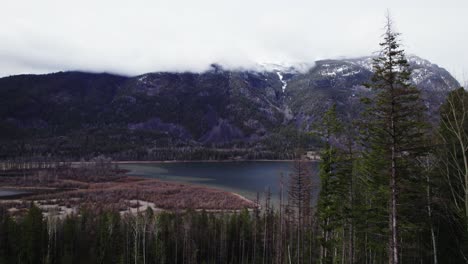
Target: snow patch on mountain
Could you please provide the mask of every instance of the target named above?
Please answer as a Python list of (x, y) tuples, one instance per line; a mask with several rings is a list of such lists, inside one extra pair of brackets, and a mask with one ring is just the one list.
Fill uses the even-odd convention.
[(322, 76), (330, 77), (345, 76), (343, 77), (352, 76), (358, 74), (361, 72), (361, 67), (356, 67), (355, 64), (350, 64), (349, 62), (339, 63), (334, 62), (330, 63), (326, 63), (320, 64), (319, 70), (319, 74)]
[(430, 77), (431, 75), (435, 75), (426, 68), (416, 68), (418, 69), (413, 69), (411, 77), (412, 82), (416, 85), (418, 85), (423, 81)]
[(144, 83), (146, 83), (147, 77), (149, 76), (145, 75), (141, 75), (143, 76), (138, 77), (138, 81)]
[(294, 74), (305, 73), (312, 68), (316, 64), (312, 63), (258, 63), (256, 67), (254, 69), (255, 71), (264, 72), (280, 72), (284, 74)]
[(373, 57), (364, 57), (355, 59), (347, 60), (346, 61), (346, 62), (359, 66), (367, 70), (372, 72), (373, 70)]
[(409, 55), (408, 54), (407, 59), (410, 65), (414, 66), (425, 67), (432, 67), (436, 66), (436, 65), (432, 63), (427, 60), (426, 60), (414, 55)]
[(283, 76), (281, 72), (278, 71), (275, 73), (279, 76), (278, 77), (282, 84), (282, 92), (284, 93), (287, 86), (287, 82), (283, 79)]

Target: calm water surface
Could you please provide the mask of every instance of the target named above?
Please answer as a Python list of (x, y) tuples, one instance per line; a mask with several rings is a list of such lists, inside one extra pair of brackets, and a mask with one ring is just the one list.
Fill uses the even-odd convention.
[(28, 192), (22, 191), (20, 191), (8, 189), (4, 189), (0, 188), (0, 198), (3, 197), (13, 196), (15, 195), (27, 193)]
[[(118, 167), (129, 170), (128, 175), (152, 178), (157, 178), (162, 180), (173, 181), (196, 184), (210, 187), (214, 187), (229, 191), (238, 193), (250, 199), (255, 199), (257, 192), (263, 194), (267, 188), (270, 188), (274, 199), (278, 199), (279, 195), (281, 175), (284, 175), (285, 179), (291, 172), (293, 162), (283, 162), (254, 161), (250, 162), (192, 162), (168, 163), (120, 164)], [(317, 194), (319, 189), (319, 180), (316, 172), (318, 164), (314, 162), (310, 162), (310, 168), (314, 175), (315, 194)]]

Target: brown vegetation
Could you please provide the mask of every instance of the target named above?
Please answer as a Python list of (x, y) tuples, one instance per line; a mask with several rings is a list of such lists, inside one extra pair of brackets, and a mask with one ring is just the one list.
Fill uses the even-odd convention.
[[(205, 187), (169, 182), (165, 182), (158, 180), (133, 177), (126, 177), (112, 182), (88, 183), (88, 188), (49, 194), (43, 194), (30, 197), (27, 199), (36, 200), (45, 200), (50, 199), (69, 200), (75, 203), (88, 206), (101, 205), (106, 207), (117, 208), (121, 210), (128, 208), (125, 201), (132, 200), (141, 200), (154, 203), (156, 207), (166, 209), (224, 209), (231, 210), (254, 207), (254, 203), (228, 192)], [(69, 198), (78, 198), (73, 200)]]
[(22, 201), (35, 201), (43, 204), (53, 200), (55, 204), (60, 204), (68, 208), (109, 209), (116, 209), (120, 211), (125, 211), (133, 205), (128, 201), (135, 200), (144, 201), (154, 204), (155, 207), (163, 209), (190, 209), (225, 210), (236, 210), (255, 207), (255, 203), (233, 193), (205, 187), (138, 177), (131, 177), (124, 175), (123, 171), (111, 165), (110, 161), (100, 159), (93, 162), (63, 166), (43, 166), (46, 168), (37, 168), (31, 169), (27, 166), (17, 167), (10, 170), (3, 170), (0, 179), (0, 187), (7, 187), (22, 190), (27, 190), (31, 193), (22, 197)]

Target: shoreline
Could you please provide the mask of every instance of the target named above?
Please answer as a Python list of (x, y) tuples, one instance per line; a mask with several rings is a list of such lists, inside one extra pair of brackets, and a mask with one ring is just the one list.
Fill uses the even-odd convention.
[[(116, 165), (123, 164), (166, 164), (187, 163), (185, 164), (194, 163), (233, 163), (244, 162), (248, 163), (259, 162), (270, 162), (274, 163), (279, 162), (295, 162), (291, 159), (263, 159), (251, 160), (241, 159), (233, 160), (235, 159), (230, 160), (138, 160), (132, 161), (134, 160), (111, 161), (111, 163)], [(70, 191), (72, 190), (67, 190), (43, 187), (4, 186), (2, 188), (18, 191), (25, 191), (29, 193), (23, 193), (11, 196), (6, 196), (0, 197), (0, 200), (10, 200), (13, 198), (25, 198), (29, 196), (39, 195), (48, 191), (53, 192)], [(217, 191), (226, 193), (248, 204), (254, 204), (254, 207), (258, 207), (254, 200), (246, 197), (239, 193), (218, 187), (180, 181), (167, 181), (163, 179), (156, 179), (159, 181), (169, 184), (173, 183), (200, 188), (206, 189), (210, 191)], [(137, 180), (147, 180), (150, 178), (139, 176), (129, 176), (126, 172), (124, 177), (128, 177)], [(221, 208), (212, 208), (208, 210), (219, 211), (233, 210), (220, 207)], [(321, 160), (311, 160), (307, 159), (301, 161), (309, 163), (315, 163)], [(83, 162), (71, 162), (71, 164), (76, 165)]]
[[(140, 197), (139, 199), (146, 202), (155, 204), (155, 208), (167, 211), (191, 208), (190, 206), (184, 208), (185, 204), (181, 208), (173, 207), (170, 203), (166, 204), (167, 200), (175, 202), (187, 200), (186, 195), (190, 195), (191, 199), (199, 200), (198, 205), (193, 209), (215, 212), (240, 211), (244, 209), (250, 210), (258, 206), (254, 201), (238, 193), (214, 187), (182, 182), (172, 182), (159, 179), (154, 179), (138, 176), (127, 176), (113, 181), (90, 183), (90, 185), (95, 185), (83, 189), (77, 188), (59, 188), (43, 186), (39, 187), (25, 186), (16, 186), (10, 185), (0, 186), (0, 189), (19, 192), (15, 194), (0, 196), (0, 203), (3, 203), (15, 200), (24, 201), (30, 201), (54, 199), (66, 200), (79, 198), (84, 200), (87, 195), (95, 200), (101, 199), (99, 195), (110, 195), (119, 190), (127, 193), (131, 191), (137, 191), (146, 194), (146, 197)], [(221, 204), (218, 206), (209, 205), (209, 203), (219, 200), (228, 200), (230, 204)], [(178, 192), (169, 198), (165, 192), (177, 189)], [(118, 193), (114, 198), (123, 198)], [(126, 199), (136, 199), (133, 197), (127, 197)], [(178, 198), (177, 195), (182, 195), (182, 199)], [(97, 190), (103, 193), (94, 193)], [(208, 195), (208, 200), (204, 197)], [(108, 186), (100, 186), (105, 185), (111, 184)], [(117, 204), (115, 201), (111, 203)]]
[[(276, 160), (264, 159), (261, 159), (257, 160), (181, 160), (153, 161), (112, 161), (113, 164), (155, 164), (176, 163), (201, 163), (199, 162), (208, 163), (225, 163), (246, 162), (294, 162), (294, 160)], [(314, 162), (318, 162), (321, 160), (304, 160), (302, 161), (314, 163)]]

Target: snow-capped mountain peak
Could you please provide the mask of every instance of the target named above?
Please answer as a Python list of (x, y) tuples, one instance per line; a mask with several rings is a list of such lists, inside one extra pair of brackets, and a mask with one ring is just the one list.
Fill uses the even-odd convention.
[(258, 63), (255, 68), (256, 71), (265, 72), (274, 72), (289, 73), (293, 74), (300, 73), (304, 73), (314, 66), (314, 64), (308, 63)]

